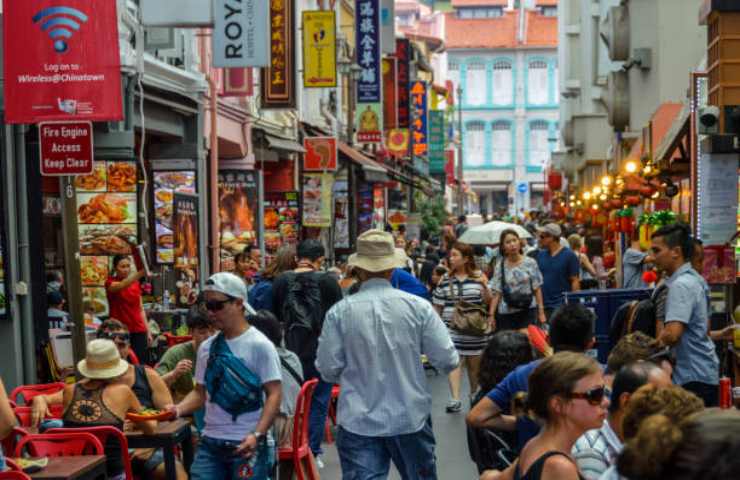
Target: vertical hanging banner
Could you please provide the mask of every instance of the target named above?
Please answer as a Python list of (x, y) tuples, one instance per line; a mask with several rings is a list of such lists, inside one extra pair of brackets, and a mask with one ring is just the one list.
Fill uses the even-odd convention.
[(445, 127), (445, 119), (444, 112), (439, 110), (431, 110), (429, 113), (429, 166), (431, 174), (443, 174), (445, 163), (445, 140), (446, 136)]
[(269, 0), (270, 32), (269, 46), (271, 55), (270, 66), (261, 70), (261, 108), (295, 108), (296, 104), (295, 85), (295, 71), (294, 64), (295, 60), (294, 41), (294, 0)]
[(398, 111), (397, 107), (398, 103), (397, 91), (396, 68), (396, 58), (386, 58), (382, 60), (383, 78), (383, 126), (384, 130), (395, 129), (398, 125)]
[(380, 16), (381, 30), (381, 50), (383, 54), (393, 55), (396, 49), (395, 34), (395, 0), (381, 0), (381, 12)]
[(357, 142), (362, 143), (380, 143), (382, 140), (382, 133), (381, 129), (382, 121), (381, 103), (367, 103), (359, 106), (356, 112), (356, 117), (355, 121), (357, 126)]
[(427, 83), (423, 81), (415, 81), (410, 83), (409, 90), (411, 97), (412, 112), (413, 116), (411, 132), (412, 153), (414, 157), (423, 157), (427, 155), (428, 151), (428, 131), (427, 104), (428, 100), (427, 89)]
[(223, 86), (221, 95), (225, 97), (251, 97), (253, 94), (253, 77), (252, 68), (248, 67), (246, 68), (232, 68), (224, 69), (223, 76)]
[(34, 0), (3, 0), (5, 123), (37, 123), (41, 121), (114, 121), (123, 119), (117, 13), (115, 0), (66, 0), (63, 6), (50, 5), (50, 1)]
[(198, 196), (176, 193), (173, 197), (173, 221), (175, 228), (174, 254), (175, 268), (177, 275), (177, 305), (182, 307), (190, 305), (197, 300), (197, 283), (199, 276), (198, 241)]
[(381, 103), (381, 79), (379, 21), (379, 0), (356, 0), (355, 8), (356, 22), (356, 41), (357, 61), (361, 69), (360, 76), (357, 82), (357, 103)]
[(336, 24), (334, 11), (303, 11), (303, 57), (304, 61), (303, 82), (304, 88), (319, 88), (336, 87), (337, 83), (336, 52)]
[(213, 44), (213, 66), (217, 68), (228, 67), (265, 67), (269, 65), (270, 55), (269, 47), (270, 43), (269, 18), (269, 9), (266, 0), (213, 0), (214, 11)]
[(411, 48), (409, 40), (405, 39), (397, 39), (396, 43), (397, 79), (397, 89), (398, 107), (397, 120), (399, 128), (410, 128), (410, 101), (408, 88), (410, 80), (410, 64)]

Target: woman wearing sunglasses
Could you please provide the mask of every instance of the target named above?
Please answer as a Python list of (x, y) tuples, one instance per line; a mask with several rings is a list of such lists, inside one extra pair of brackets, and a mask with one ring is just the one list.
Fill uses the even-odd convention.
[(535, 369), (529, 378), (529, 390), (527, 402), (529, 410), (541, 420), (543, 427), (539, 434), (527, 443), (521, 452), (519, 459), (503, 472), (493, 471), (484, 472), (480, 480), (578, 480), (583, 478), (570, 454), (574, 443), (585, 431), (600, 427), (606, 417), (609, 401), (606, 395), (602, 370), (595, 360), (582, 354), (570, 352), (560, 352), (546, 359)]

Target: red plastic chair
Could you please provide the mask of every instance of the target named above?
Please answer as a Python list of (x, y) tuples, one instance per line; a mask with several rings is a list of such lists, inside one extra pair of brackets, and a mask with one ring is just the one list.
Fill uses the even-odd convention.
[(192, 335), (178, 336), (174, 335), (168, 332), (165, 332), (164, 335), (166, 339), (168, 348), (170, 348), (176, 345), (188, 342), (192, 340)]
[(31, 480), (31, 477), (21, 471), (13, 470), (9, 470), (11, 471), (0, 472), (0, 480)]
[(7, 469), (7, 470), (11, 471), (15, 471), (22, 472), (22, 470), (20, 466), (12, 460), (6, 457), (5, 461)]
[(121, 430), (111, 426), (90, 426), (92, 427), (69, 428), (56, 428), (47, 430), (45, 433), (55, 435), (71, 433), (88, 433), (93, 435), (100, 441), (103, 446), (107, 445), (109, 438), (114, 438), (119, 444), (121, 448), (121, 455), (127, 480), (133, 480), (134, 478), (129, 452), (127, 439)]
[[(13, 409), (20, 426), (25, 427), (32, 427), (32, 407), (28, 406), (18, 406)], [(50, 419), (61, 419), (63, 415), (63, 404), (52, 404), (47, 408), (49, 408), (51, 415), (45, 418)]]
[(325, 441), (330, 444), (334, 442), (333, 435), (331, 431), (331, 425), (337, 426), (336, 411), (336, 407), (338, 399), (340, 392), (340, 386), (336, 384), (332, 387), (328, 408), (328, 412), (327, 419), (325, 425)]
[(50, 395), (58, 392), (64, 389), (65, 384), (61, 382), (54, 383), (29, 385), (24, 385), (14, 388), (9, 397), (9, 399), (17, 404), (21, 404), (18, 398), (19, 396), (23, 398), (23, 405), (30, 406), (34, 397), (40, 395)]
[(4, 452), (8, 455), (15, 451), (16, 446), (20, 439), (30, 434), (25, 429), (18, 427), (14, 427), (9, 435), (4, 439), (0, 443)]
[(308, 433), (309, 419), (311, 404), (314, 391), (318, 383), (318, 379), (314, 379), (304, 383), (297, 398), (294, 419), (294, 428), (292, 434), (291, 447), (280, 447), (278, 450), (278, 460), (291, 460), (294, 468), (294, 473), (298, 480), (306, 480), (303, 473), (302, 462), (304, 458), (309, 458), (308, 477), (312, 480), (319, 480), (319, 477), (314, 475), (313, 458), (309, 445)]
[(24, 456), (24, 450), (27, 450), (31, 457), (58, 457), (88, 455), (103, 455), (104, 451), (103, 446), (98, 438), (89, 433), (75, 432), (76, 433), (52, 434), (33, 434), (23, 437), (19, 442), (15, 450), (15, 456), (20, 457)]

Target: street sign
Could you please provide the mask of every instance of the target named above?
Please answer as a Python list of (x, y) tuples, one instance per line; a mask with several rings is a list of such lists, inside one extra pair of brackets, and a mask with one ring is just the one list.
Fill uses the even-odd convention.
[(528, 184), (525, 182), (519, 182), (517, 185), (517, 190), (518, 192), (523, 194), (527, 192), (528, 188)]
[(269, 6), (265, 0), (214, 0), (213, 58), (213, 66), (217, 68), (228, 67), (268, 67), (270, 63), (270, 33), (267, 27), (270, 25)]
[(78, 122), (43, 122), (39, 124), (40, 155), (41, 175), (46, 176), (59, 176), (91, 174), (93, 170), (93, 129), (92, 122), (80, 121)]

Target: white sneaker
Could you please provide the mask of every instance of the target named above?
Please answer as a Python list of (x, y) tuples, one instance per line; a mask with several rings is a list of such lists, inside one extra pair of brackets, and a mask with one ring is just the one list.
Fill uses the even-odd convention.
[(325, 465), (322, 460), (320, 455), (317, 455), (315, 458), (315, 462), (318, 469), (324, 469), (325, 467)]

